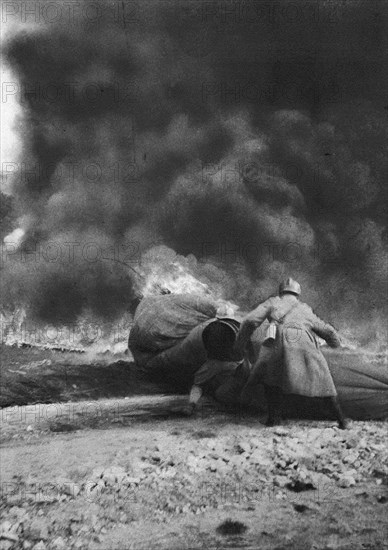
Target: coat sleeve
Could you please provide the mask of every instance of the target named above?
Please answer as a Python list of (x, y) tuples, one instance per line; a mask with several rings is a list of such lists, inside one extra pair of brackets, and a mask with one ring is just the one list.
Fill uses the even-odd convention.
[(270, 312), (271, 307), (271, 303), (270, 299), (261, 304), (254, 310), (247, 315), (243, 320), (236, 338), (235, 349), (237, 352), (243, 354), (246, 348), (250, 338), (252, 334), (265, 320), (268, 316)]
[(311, 316), (312, 330), (320, 337), (325, 340), (330, 347), (336, 348), (341, 346), (341, 342), (339, 336), (337, 332), (330, 324), (326, 323), (317, 316), (311, 311)]
[(194, 385), (198, 386), (202, 386), (209, 382), (217, 373), (217, 369), (215, 367), (214, 361), (206, 361), (195, 374), (194, 381)]

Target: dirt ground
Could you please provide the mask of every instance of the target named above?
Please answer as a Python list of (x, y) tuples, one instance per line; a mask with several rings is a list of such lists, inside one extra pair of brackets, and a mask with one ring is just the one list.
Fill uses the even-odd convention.
[[(8, 386), (6, 406), (2, 409), (1, 482), (2, 487), (0, 549), (177, 549), (245, 548), (250, 549), (342, 549), (347, 550), (388, 548), (388, 476), (387, 423), (351, 421), (349, 429), (341, 432), (332, 421), (289, 420), (281, 427), (267, 428), (262, 425), (263, 417), (234, 408), (224, 409), (207, 400), (195, 418), (185, 418), (178, 412), (187, 397), (156, 393), (156, 387), (132, 383), (125, 383), (125, 362), (116, 361), (111, 371), (110, 390), (102, 388), (101, 377), (108, 385), (109, 358), (87, 365), (84, 358), (44, 351), (7, 349), (3, 355), (2, 384)], [(12, 402), (16, 381), (24, 391), (24, 404)], [(31, 380), (35, 380), (34, 395), (28, 394)], [(90, 379), (92, 366), (96, 377)]]

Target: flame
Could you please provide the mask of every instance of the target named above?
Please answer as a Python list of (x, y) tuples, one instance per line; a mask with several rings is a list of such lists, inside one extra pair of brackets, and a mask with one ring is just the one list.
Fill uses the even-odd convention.
[(210, 295), (211, 292), (208, 286), (198, 280), (190, 273), (176, 260), (168, 266), (151, 266), (151, 270), (145, 276), (145, 282), (141, 290), (142, 295), (145, 297), (163, 293), (190, 293), (202, 295)]
[(20, 347), (26, 345), (46, 349), (54, 349), (64, 351), (88, 352), (94, 354), (99, 354), (109, 352), (116, 354), (124, 353), (127, 348), (127, 341), (130, 328), (132, 324), (132, 318), (129, 313), (114, 323), (102, 322), (88, 315), (84, 315), (75, 323), (71, 325), (45, 325), (41, 323), (29, 321), (25, 308), (17, 308), (14, 312), (4, 311), (0, 313), (1, 331), (0, 338), (1, 344)]
[(141, 288), (140, 293), (143, 297), (172, 293), (181, 294), (187, 293), (207, 297), (215, 301), (218, 305), (217, 316), (222, 317), (235, 317), (239, 308), (237, 304), (225, 299), (222, 295), (223, 291), (222, 287), (213, 286), (212, 288), (195, 277), (188, 266), (184, 264), (186, 258), (175, 257), (176, 259), (167, 263), (158, 263), (154, 260), (146, 262), (142, 272), (144, 279), (144, 283)]
[[(0, 339), (2, 344), (19, 346), (26, 345), (48, 349), (55, 349), (86, 352), (92, 356), (108, 352), (118, 354), (126, 353), (128, 335), (134, 319), (129, 312), (115, 322), (103, 321), (88, 313), (83, 314), (74, 325), (44, 325), (38, 322), (31, 322), (25, 309), (21, 307), (11, 311), (0, 311), (1, 332)], [(174, 259), (169, 258), (164, 262), (160, 256), (145, 257), (140, 272), (141, 278), (138, 282), (140, 296), (145, 297), (171, 293), (182, 294), (187, 293), (206, 297), (218, 304), (217, 317), (231, 317), (241, 320), (245, 314), (238, 305), (224, 298), (222, 284), (203, 283), (192, 272), (187, 258), (175, 255)], [(382, 334), (377, 338), (377, 342), (366, 349), (357, 342), (350, 328), (341, 331), (342, 348), (348, 352), (358, 352), (384, 355), (387, 361), (386, 346), (381, 344)], [(4, 239), (14, 243), (21, 230), (16, 230)], [(319, 339), (320, 346), (325, 344), (324, 340)]]
[[(120, 354), (125, 352), (127, 348), (127, 341), (133, 318), (129, 312), (116, 322), (110, 322), (102, 320), (86, 312), (72, 325), (48, 325), (29, 319), (27, 311), (23, 306), (11, 311), (0, 311), (1, 332), (0, 339), (2, 344), (19, 346), (28, 345), (40, 348), (66, 350), (96, 354), (110, 352), (114, 354)], [(210, 288), (209, 284), (200, 281), (185, 264), (186, 258), (176, 256), (174, 260), (163, 263), (160, 257), (146, 257), (140, 271), (141, 278), (138, 282), (139, 286), (139, 294), (143, 297), (173, 293), (182, 294), (186, 293), (203, 296), (213, 300), (218, 306), (217, 315), (221, 317), (235, 317), (239, 306), (223, 298), (221, 286)], [(14, 245), (17, 236), (23, 237), (21, 230), (16, 230), (5, 238)]]
[(17, 248), (20, 248), (19, 247), (22, 242), (25, 235), (25, 230), (19, 227), (12, 231), (11, 233), (4, 237), (4, 243), (7, 245), (13, 245)]

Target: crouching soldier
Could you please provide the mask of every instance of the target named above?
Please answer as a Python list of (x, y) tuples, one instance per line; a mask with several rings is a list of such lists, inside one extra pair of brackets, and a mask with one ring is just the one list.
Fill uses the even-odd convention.
[(297, 282), (290, 278), (280, 284), (278, 297), (273, 297), (268, 299), (245, 317), (238, 333), (235, 347), (237, 352), (243, 353), (253, 332), (267, 319), (270, 323), (266, 338), (260, 348), (259, 357), (253, 368), (246, 385), (242, 392), (242, 401), (251, 390), (252, 386), (260, 383), (264, 385), (268, 408), (267, 426), (272, 426), (280, 423), (283, 394), (293, 394), (310, 397), (324, 397), (329, 401), (341, 429), (346, 429), (346, 422), (337, 399), (337, 392), (327, 362), (320, 349), (317, 336), (324, 339), (332, 347), (340, 347), (340, 341), (336, 330), (317, 317), (309, 306), (299, 300), (301, 289)]
[(207, 325), (202, 334), (202, 340), (207, 353), (207, 359), (194, 375), (194, 382), (189, 395), (189, 402), (185, 410), (185, 414), (191, 415), (197, 408), (203, 394), (213, 397), (216, 401), (226, 404), (239, 404), (241, 392), (248, 379), (250, 371), (250, 365), (248, 361), (236, 356), (234, 345), (239, 324), (235, 321), (230, 319), (222, 319)]
[(224, 361), (216, 359), (208, 359), (195, 374), (194, 383), (190, 392), (188, 406), (184, 409), (187, 415), (193, 414), (197, 408), (203, 394), (213, 397), (218, 402), (226, 404), (239, 404), (241, 392), (248, 378), (249, 368), (248, 364), (244, 361)]

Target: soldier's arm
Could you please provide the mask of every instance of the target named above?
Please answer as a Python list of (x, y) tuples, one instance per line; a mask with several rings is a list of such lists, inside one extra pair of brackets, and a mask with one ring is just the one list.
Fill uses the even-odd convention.
[(243, 320), (240, 327), (236, 340), (235, 347), (235, 351), (240, 354), (243, 354), (247, 346), (251, 336), (256, 329), (262, 324), (267, 317), (269, 313), (271, 304), (269, 300), (261, 304), (254, 310), (247, 315)]
[(189, 397), (189, 404), (193, 411), (194, 411), (198, 404), (202, 396), (203, 392), (202, 388), (199, 386), (194, 384), (191, 389)]
[(341, 346), (341, 341), (338, 333), (330, 324), (326, 323), (313, 313), (312, 314), (312, 330), (320, 337), (325, 340), (330, 347), (336, 348)]
[(203, 394), (203, 389), (206, 384), (217, 374), (217, 362), (208, 360), (201, 366), (195, 374), (193, 384), (190, 391), (189, 400), (188, 410), (191, 415), (196, 409), (201, 398)]
[(195, 384), (194, 384), (191, 389), (188, 402), (184, 407), (179, 409), (179, 413), (185, 416), (191, 416), (195, 413), (203, 393), (203, 391), (201, 387)]

